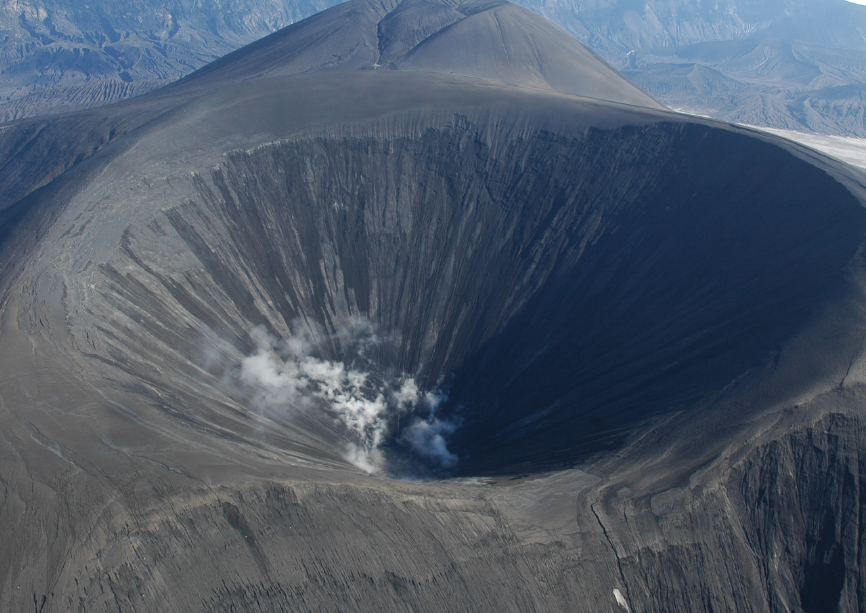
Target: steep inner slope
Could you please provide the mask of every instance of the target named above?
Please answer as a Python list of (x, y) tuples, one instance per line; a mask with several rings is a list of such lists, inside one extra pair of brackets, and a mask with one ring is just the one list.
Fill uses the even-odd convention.
[[(119, 259), (104, 264), (80, 334), (102, 357), (147, 387), (149, 396), (177, 418), (255, 441), (257, 426), (241, 413), (216, 408), (215, 389), (225, 406), (246, 404), (275, 422), (274, 430), (321, 451), (342, 453), (344, 436), (368, 451), (381, 444), (394, 454), (470, 474), (558, 466), (622, 444), (624, 436), (660, 415), (687, 408), (769, 360), (842, 279), (842, 271), (857, 249), (865, 226), (862, 211), (850, 194), (829, 176), (776, 147), (711, 127), (663, 123), (652, 127), (592, 130), (571, 139), (542, 134), (526, 140), (486, 143), (471, 124), (459, 124), (425, 132), (419, 138), (323, 138), (274, 144), (230, 155), (216, 170), (198, 174), (193, 198), (125, 231)], [(303, 356), (272, 354), (274, 373), (310, 356), (365, 373), (366, 389), (340, 392), (363, 404), (384, 394), (386, 406), (368, 405), (376, 419), (355, 430), (335, 397), (311, 409), (262, 376), (242, 381), (243, 392), (225, 386), (225, 379), (262, 348), (257, 326), (274, 339), (304, 339)], [(389, 397), (409, 377), (421, 391), (442, 395), (434, 417), (428, 405), (397, 406)], [(428, 419), (427, 446), (407, 439), (418, 417)], [(437, 434), (454, 449), (437, 455), (429, 448)], [(277, 395), (263, 406), (256, 404), (257, 389)], [(334, 431), (330, 417), (345, 417)]]

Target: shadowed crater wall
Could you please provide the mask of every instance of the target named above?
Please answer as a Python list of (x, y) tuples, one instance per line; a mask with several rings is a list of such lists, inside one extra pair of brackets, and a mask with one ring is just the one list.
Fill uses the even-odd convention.
[[(228, 155), (220, 166), (195, 178), (196, 196), (125, 232), (122, 256), (102, 268), (104, 298), (94, 334), (108, 360), (141, 384), (140, 393), (175, 417), (257, 445), (261, 434), (244, 413), (244, 394), (226, 385), (226, 373), (256, 349), (249, 332), (259, 326), (276, 338), (290, 338), (303, 325), (325, 331), (327, 340), (314, 349), (319, 359), (354, 361), (336, 333), (349, 321), (365, 320), (390, 341), (370, 347), (364, 362), (380, 378), (410, 374), (424, 390), (448, 390), (438, 414), (461, 424), (447, 442), (461, 460), (452, 470), (465, 474), (535, 470), (572, 463), (598, 451), (614, 448), (638, 425), (667, 412), (687, 408), (772, 357), (838, 283), (864, 232), (864, 211), (840, 183), (779, 147), (721, 129), (695, 124), (593, 129), (569, 138), (544, 133), (512, 141), (481, 136), (471, 124), (457, 119), (449, 129), (430, 129), (417, 137), (333, 137), (286, 141)], [(332, 455), (346, 433), (314, 416), (293, 415), (289, 406), (284, 420), (272, 419), (270, 436), (280, 444)], [(390, 423), (384, 446), (396, 458), (405, 452), (398, 423)]]

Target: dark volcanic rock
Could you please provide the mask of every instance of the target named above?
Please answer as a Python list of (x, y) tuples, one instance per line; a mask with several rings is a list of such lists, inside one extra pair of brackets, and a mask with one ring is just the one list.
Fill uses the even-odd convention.
[[(864, 369), (864, 190), (859, 173), (791, 143), (734, 127), (666, 112), (586, 51), (558, 47), (560, 32), (532, 19), (521, 30), (510, 5), (413, 3), (388, 6), (357, 0), (235, 53), (174, 86), (104, 109), (9, 125), (0, 135), (8, 152), (0, 170), (0, 373), (0, 603), (8, 610), (442, 610), (814, 611), (859, 608), (864, 581), (858, 558)], [(493, 22), (501, 24), (502, 47), (480, 45)], [(416, 39), (435, 29), (436, 46)]]

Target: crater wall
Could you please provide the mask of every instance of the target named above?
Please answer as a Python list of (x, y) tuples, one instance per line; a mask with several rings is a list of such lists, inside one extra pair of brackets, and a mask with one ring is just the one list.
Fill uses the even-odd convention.
[[(226, 375), (257, 348), (249, 333), (260, 326), (275, 338), (289, 339), (310, 328), (324, 335), (314, 350), (317, 358), (355, 364), (358, 357), (338, 333), (357, 320), (368, 322), (386, 341), (366, 352), (364, 365), (379, 378), (410, 375), (426, 390), (446, 390), (449, 400), (438, 410), (463, 425), (451, 436), (465, 475), (567, 465), (622, 443), (628, 431), (661, 415), (690, 407), (756, 367), (769, 363), (838, 285), (863, 236), (864, 213), (851, 194), (827, 174), (773, 145), (709, 126), (672, 124), (588, 131), (569, 139), (546, 133), (489, 147), (470, 124), (457, 120), (449, 129), (430, 129), (417, 138), (319, 138), (285, 141), (231, 154), (214, 170), (195, 175), (196, 196), (125, 232), (120, 256), (103, 266), (88, 329), (99, 352), (176, 418), (253, 441), (255, 429), (244, 421), (245, 395), (225, 384)], [(341, 437), (329, 425), (288, 419), (277, 430), (289, 439), (326, 450)], [(400, 426), (392, 427), (388, 440), (396, 441)]]

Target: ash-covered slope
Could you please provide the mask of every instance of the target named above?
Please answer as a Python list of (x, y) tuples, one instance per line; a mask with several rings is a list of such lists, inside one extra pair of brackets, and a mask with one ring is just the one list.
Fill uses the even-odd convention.
[[(445, 26), (453, 4), (396, 4), (383, 14), (379, 3), (357, 0), (290, 29), (169, 88), (117, 106), (6, 127), (0, 217), (0, 477), (4, 486), (0, 518), (0, 604), (10, 610), (218, 611), (371, 609), (476, 610), (814, 610), (815, 601), (856, 609), (866, 582), (858, 561), (862, 408), (864, 315), (864, 188), (856, 171), (780, 139), (606, 97), (635, 91), (590, 54), (559, 70), (549, 55), (515, 56), (468, 44), (497, 23), (509, 52), (555, 49), (558, 31), (509, 21), (509, 4), (463, 6), (461, 19)], [(389, 45), (365, 47), (368, 34), (387, 30)], [(577, 95), (556, 90), (560, 83), (600, 88)], [(416, 43), (417, 23), (439, 32)], [(439, 63), (433, 72), (414, 69), (421, 60)]]
[[(83, 9), (52, 0), (40, 0), (31, 4), (14, 3), (0, 6), (0, 32), (5, 33), (5, 43), (0, 43), (0, 122), (98, 106), (163, 86), (248, 43), (335, 4), (333, 0), (321, 2), (270, 0), (266, 3), (242, 1), (227, 5), (211, 2), (167, 4), (150, 0), (100, 0)], [(498, 3), (383, 3), (371, 4), (364, 9), (343, 7), (307, 22), (301, 31), (284, 32), (282, 39), (290, 38), (289, 48), (268, 42), (269, 53), (281, 55), (278, 71), (285, 74), (336, 65), (352, 68), (380, 63), (385, 67), (403, 57), (421, 42), (453, 24), (456, 30), (408, 60), (416, 69), (455, 70), (455, 66), (476, 65), (476, 76), (496, 76), (510, 82), (563, 90), (572, 93), (593, 92), (615, 97), (619, 83), (604, 83), (598, 60), (573, 38), (539, 16), (517, 6)], [(275, 69), (274, 57), (254, 59), (249, 53), (246, 57), (268, 69)], [(646, 104), (650, 100), (636, 89), (629, 93), (631, 103)], [(482, 54), (478, 57), (442, 58), (443, 53)], [(448, 49), (435, 49), (442, 40), (449, 40)], [(240, 70), (243, 63), (234, 59), (231, 66)], [(300, 56), (289, 62), (285, 54)]]
[(657, 108), (661, 106), (617, 74), (599, 58), (567, 33), (541, 17), (513, 3), (481, 1), (431, 3), (424, 0), (394, 1), (349, 3), (332, 8), (218, 60), (184, 80), (182, 87), (208, 82), (289, 75), (324, 70), (394, 69), (451, 74), (495, 80), (514, 85), (544, 89), (609, 101)]
[[(729, 121), (786, 129), (864, 137), (866, 128), (861, 111), (866, 8), (843, 0), (727, 0), (720, 2), (549, 1), (524, 0), (521, 4), (556, 23), (633, 80), (639, 87), (668, 106)], [(218, 2), (165, 2), (161, 0), (98, 0), (82, 6), (51, 0), (4, 3), (0, 12), (0, 121), (98, 106), (140, 94), (176, 80), (208, 62), (334, 3), (285, 0)], [(332, 40), (319, 49), (339, 51), (334, 57), (316, 57), (315, 48), (308, 49), (313, 65), (378, 61), (369, 54), (382, 45), (389, 47), (383, 66), (428, 36), (464, 18), (456, 2), (448, 5), (420, 3), (405, 7), (382, 21), (382, 31), (374, 32), (357, 20), (348, 31), (332, 18), (347, 12), (332, 13), (331, 34), (347, 37), (345, 41)], [(509, 66), (501, 76), (560, 89), (561, 77), (573, 82), (560, 52), (573, 53), (574, 41), (563, 37), (543, 53), (560, 58), (541, 67), (522, 51), (531, 51), (538, 38), (530, 32), (540, 24), (538, 18), (511, 7), (459, 25), (471, 42), (436, 52), (464, 54), (501, 47), (497, 32), (511, 20), (520, 21), (527, 39), (506, 51), (511, 59), (528, 58), (529, 66)], [(412, 65), (436, 68), (438, 59), (425, 56)], [(425, 14), (424, 23), (418, 23), (413, 14)], [(564, 71), (568, 74), (540, 74), (547, 70)], [(360, 43), (359, 58), (349, 50)]]

